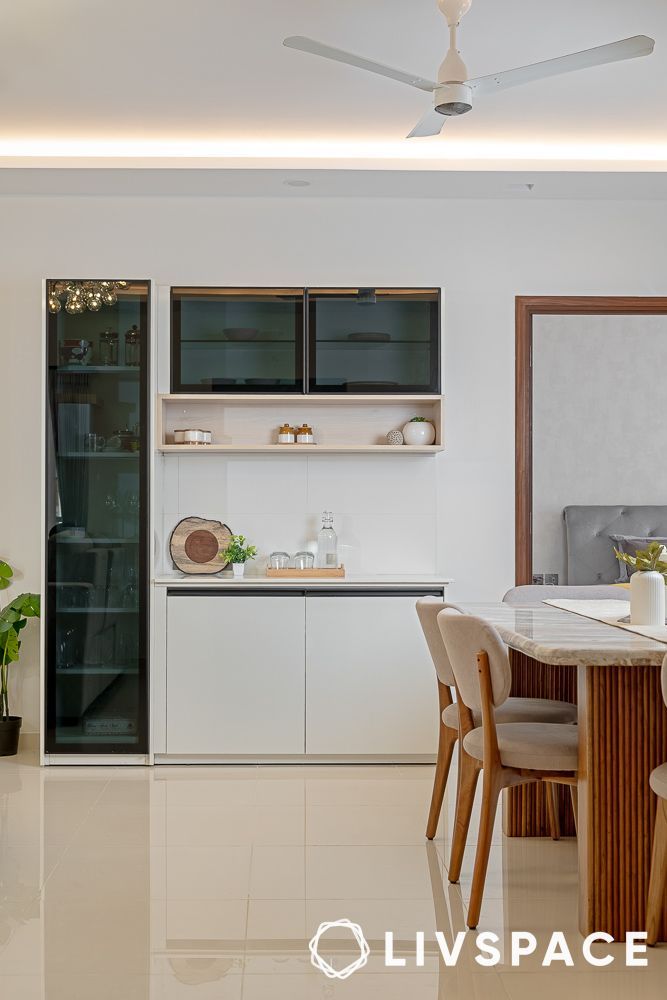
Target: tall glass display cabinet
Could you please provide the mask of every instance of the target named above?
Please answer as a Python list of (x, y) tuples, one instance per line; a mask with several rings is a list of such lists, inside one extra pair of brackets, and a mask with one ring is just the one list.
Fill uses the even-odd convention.
[(46, 689), (45, 750), (47, 754), (143, 754), (148, 752), (148, 637), (149, 331), (150, 285), (148, 281), (89, 282), (68, 280), (47, 282), (46, 533)]

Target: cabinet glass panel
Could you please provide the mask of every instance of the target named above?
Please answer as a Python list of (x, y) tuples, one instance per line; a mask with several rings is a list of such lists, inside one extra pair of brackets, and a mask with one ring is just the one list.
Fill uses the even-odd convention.
[(311, 392), (390, 393), (438, 393), (440, 389), (440, 292), (435, 289), (389, 289), (360, 288), (356, 289), (308, 289), (309, 347), (309, 388)]
[(53, 753), (143, 753), (147, 751), (147, 580), (148, 459), (147, 434), (148, 397), (149, 283), (132, 281), (118, 293), (117, 303), (73, 314), (62, 305), (57, 313), (47, 312), (48, 373), (47, 378), (47, 689), (46, 750)]
[(176, 288), (172, 291), (172, 392), (260, 393), (303, 391), (304, 298), (302, 289), (248, 289)]

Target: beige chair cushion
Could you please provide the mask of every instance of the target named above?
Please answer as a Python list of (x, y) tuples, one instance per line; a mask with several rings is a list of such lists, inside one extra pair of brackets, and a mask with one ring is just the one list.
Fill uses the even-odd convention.
[[(576, 771), (578, 756), (578, 730), (576, 726), (529, 722), (497, 725), (498, 742), (502, 764), (510, 767), (531, 769), (543, 771)], [(483, 760), (483, 728), (477, 728), (466, 735), (464, 739), (464, 747), (471, 756), (479, 760)]]
[[(533, 698), (519, 698), (511, 697), (501, 706), (495, 710), (495, 718), (497, 723), (535, 722), (565, 724), (577, 724), (577, 706), (569, 703), (554, 700)], [(458, 706), (454, 704), (444, 708), (442, 715), (443, 723), (450, 728), (458, 729)], [(473, 721), (476, 726), (481, 726), (482, 720), (480, 712), (473, 712)]]
[(507, 648), (494, 626), (483, 619), (472, 615), (456, 615), (449, 611), (443, 611), (438, 614), (438, 625), (442, 634), (461, 698), (472, 711), (481, 710), (481, 699), (477, 660), (479, 651), (484, 651), (488, 654), (493, 703), (497, 707), (507, 700), (511, 687), (511, 672)]
[(661, 798), (667, 799), (667, 762), (653, 770), (650, 777), (650, 785), (653, 791)]

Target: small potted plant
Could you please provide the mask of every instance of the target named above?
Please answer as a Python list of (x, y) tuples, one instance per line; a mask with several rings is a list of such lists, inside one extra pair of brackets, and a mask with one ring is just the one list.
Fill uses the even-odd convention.
[[(31, 618), (40, 616), (40, 598), (38, 594), (26, 593), (15, 598), (0, 611), (0, 756), (9, 756), (17, 754), (20, 729), (22, 722), (21, 717), (10, 715), (8, 692), (8, 665), (19, 660), (21, 645), (20, 633)], [(14, 571), (6, 562), (0, 560), (0, 590), (9, 587)]]
[(226, 549), (220, 553), (220, 558), (226, 562), (232, 564), (233, 574), (235, 578), (243, 578), (246, 562), (255, 558), (257, 553), (256, 546), (248, 544), (246, 537), (241, 535), (232, 535), (230, 542)]
[(632, 624), (652, 626), (664, 626), (666, 605), (665, 586), (667, 582), (667, 551), (661, 542), (653, 542), (645, 549), (637, 550), (634, 557), (615, 548), (616, 557), (631, 567), (634, 571), (630, 577), (631, 617)]
[(416, 446), (431, 445), (435, 440), (435, 429), (432, 423), (422, 416), (414, 416), (409, 422), (405, 424), (402, 431), (405, 444), (411, 446)]

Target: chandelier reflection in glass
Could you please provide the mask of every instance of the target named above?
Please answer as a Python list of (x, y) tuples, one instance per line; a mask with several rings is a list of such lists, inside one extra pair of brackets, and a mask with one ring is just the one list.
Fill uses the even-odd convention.
[(50, 283), (48, 294), (48, 304), (49, 312), (53, 314), (60, 312), (64, 299), (64, 306), (67, 313), (74, 314), (79, 314), (89, 310), (93, 312), (100, 311), (103, 305), (112, 306), (117, 302), (117, 291), (127, 288), (128, 282), (124, 280), (82, 281), (63, 280)]

